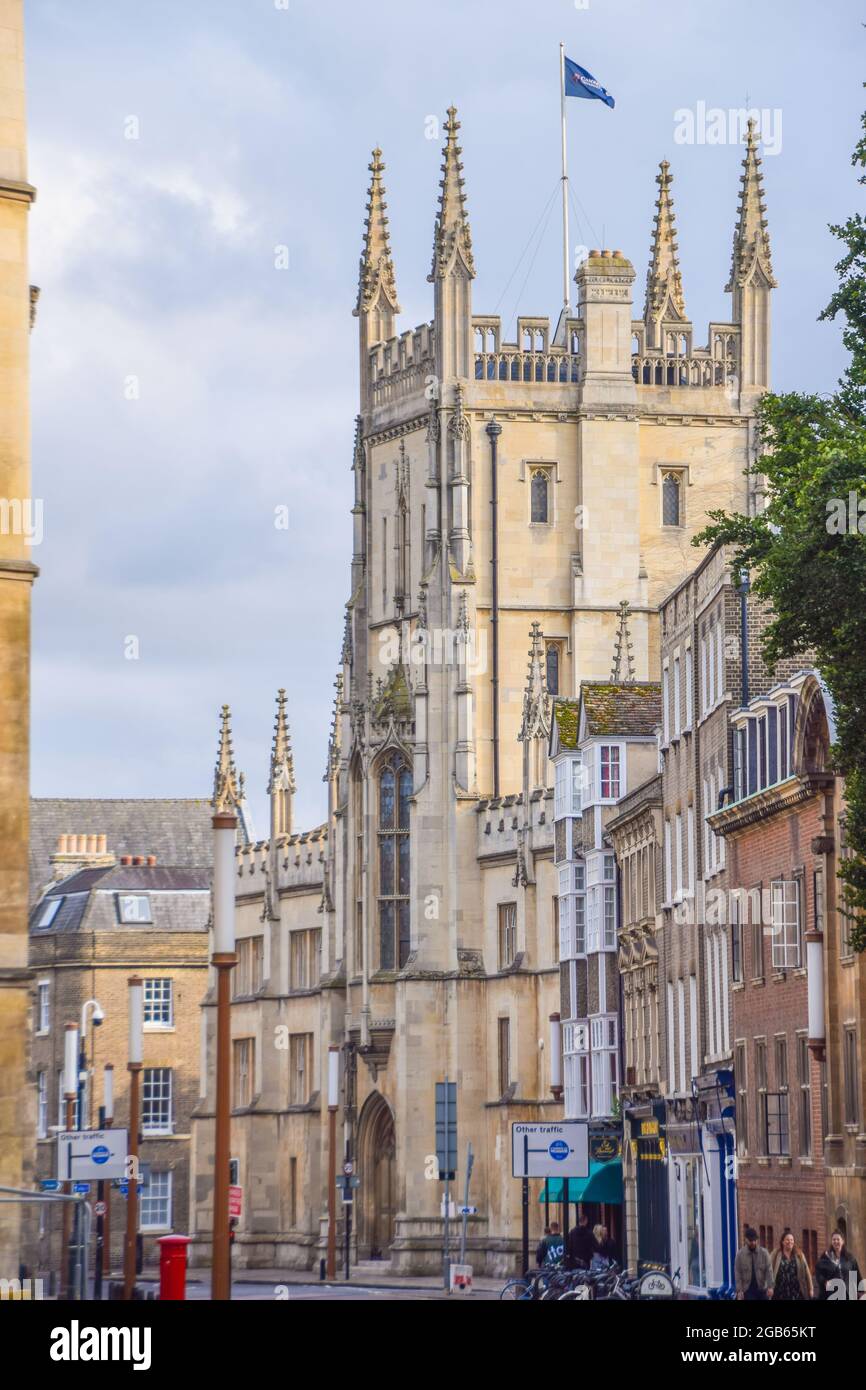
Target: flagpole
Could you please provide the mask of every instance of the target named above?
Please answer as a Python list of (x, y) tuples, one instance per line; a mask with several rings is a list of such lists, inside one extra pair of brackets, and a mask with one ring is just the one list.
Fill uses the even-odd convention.
[(569, 244), (568, 208), (568, 187), (566, 141), (566, 112), (564, 43), (559, 44), (560, 52), (561, 123), (562, 171), (563, 250), (563, 300), (564, 310), (567, 318), (570, 309)]

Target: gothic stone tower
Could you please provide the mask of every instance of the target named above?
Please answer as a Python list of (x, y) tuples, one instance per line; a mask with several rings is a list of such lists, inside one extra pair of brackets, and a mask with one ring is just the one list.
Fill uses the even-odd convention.
[[(272, 841), (239, 849), (238, 930), (257, 966), (257, 990), (237, 1000), (233, 1023), (246, 1102), (236, 1109), (232, 1141), (250, 1197), (234, 1251), (238, 1265), (273, 1259), (309, 1266), (319, 1256), (327, 1198), (327, 1050), (342, 1049), (341, 1141), (356, 1165), (355, 1239), (358, 1256), (390, 1255), (394, 1269), (433, 1271), (441, 1261), (442, 1183), (435, 1178), (434, 1084), (448, 1077), (458, 1084), (458, 1181), (462, 1183), (466, 1142), (475, 1149), (469, 1250), (477, 1270), (510, 1271), (520, 1245), (519, 1185), (510, 1178), (510, 1124), (562, 1116), (552, 1092), (547, 1019), (560, 1006), (551, 768), (547, 759), (551, 696), (575, 697), (583, 682), (608, 678), (622, 604), (628, 604), (634, 681), (659, 679), (658, 603), (694, 566), (690, 542), (711, 508), (754, 508), (744, 470), (752, 460), (753, 405), (768, 365), (770, 268), (753, 132), (749, 136), (734, 259), (734, 318), (710, 323), (706, 346), (695, 345), (678, 263), (669, 167), (662, 163), (643, 317), (633, 318), (634, 268), (621, 251), (593, 250), (576, 274), (576, 306), (552, 329), (546, 316), (520, 316), (512, 340), (498, 317), (473, 310), (475, 266), (455, 109), (448, 110), (432, 257), (433, 320), (398, 334), (398, 307), (380, 150), (373, 153), (357, 301), (361, 389), (353, 455), (353, 551), (343, 647), (327, 766), (328, 822), (310, 832), (295, 831), (285, 809), (274, 808)], [(271, 799), (292, 787), (281, 702), (271, 779)], [(197, 1164), (203, 1206), (209, 1191), (207, 1144)], [(202, 1114), (208, 1110), (213, 1079), (207, 1066)]]
[[(9, 0), (0, 7), (0, 41), (3, 57), (0, 67), (0, 334), (4, 346), (0, 358), (0, 702), (3, 714), (0, 766), (0, 841), (3, 847), (0, 874), (0, 1184), (21, 1187), (29, 1182), (35, 1144), (35, 1104), (32, 1088), (26, 1084), (29, 1029), (29, 975), (27, 970), (30, 591), (36, 570), (31, 561), (28, 535), (33, 519), (31, 508), (28, 401), (30, 305), (27, 257), (29, 207), (36, 193), (27, 181), (22, 0)], [(21, 1208), (8, 1203), (0, 1209), (0, 1275), (18, 1276)]]

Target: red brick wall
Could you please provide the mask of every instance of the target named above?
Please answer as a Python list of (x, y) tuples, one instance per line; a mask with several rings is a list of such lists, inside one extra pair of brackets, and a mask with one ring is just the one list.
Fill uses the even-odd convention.
[[(747, 1057), (748, 1153), (738, 1160), (738, 1189), (740, 1228), (750, 1223), (777, 1244), (785, 1227), (790, 1227), (799, 1245), (807, 1231), (809, 1245), (823, 1249), (826, 1241), (820, 1068), (810, 1055), (811, 1153), (801, 1156), (798, 1039), (808, 1028), (808, 1002), (804, 944), (801, 967), (784, 971), (773, 971), (771, 930), (765, 925), (763, 981), (757, 981), (753, 952), (751, 916), (743, 927), (744, 983), (733, 988), (733, 1040), (745, 1040)], [(743, 889), (768, 888), (774, 879), (803, 876), (803, 934), (813, 918), (813, 870), (817, 864), (810, 847), (812, 838), (822, 831), (817, 797), (798, 808), (778, 812), (728, 838), (729, 884)], [(787, 1045), (790, 1157), (770, 1157), (760, 1153), (755, 1064), (755, 1039), (766, 1040), (767, 1090), (780, 1089), (776, 1068), (776, 1038), (784, 1035)], [(744, 1082), (737, 1077), (738, 1104)], [(806, 1246), (810, 1261), (814, 1251)]]

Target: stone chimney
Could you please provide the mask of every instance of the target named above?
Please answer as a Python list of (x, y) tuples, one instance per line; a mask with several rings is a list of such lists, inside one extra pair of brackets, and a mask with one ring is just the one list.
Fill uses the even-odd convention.
[(59, 881), (84, 868), (103, 867), (113, 866), (116, 862), (113, 854), (108, 851), (106, 834), (91, 834), (65, 833), (58, 837), (56, 850), (51, 856), (52, 874), (54, 881)]

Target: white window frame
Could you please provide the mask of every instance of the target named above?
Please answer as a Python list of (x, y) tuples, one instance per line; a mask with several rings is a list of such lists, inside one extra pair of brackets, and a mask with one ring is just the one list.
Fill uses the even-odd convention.
[(800, 883), (798, 879), (780, 879), (771, 882), (772, 923), (772, 967), (774, 971), (797, 969), (801, 963)]
[(688, 891), (689, 895), (693, 895), (696, 887), (695, 824), (694, 809), (693, 804), (689, 804), (687, 808), (687, 873)]
[(675, 816), (674, 827), (674, 834), (675, 844), (674, 848), (676, 872), (675, 885), (675, 902), (681, 902), (683, 894), (683, 827), (681, 813), (677, 812)]
[(48, 1074), (46, 1070), (39, 1070), (36, 1075), (37, 1093), (37, 1139), (44, 1139), (48, 1137)]
[(684, 667), (685, 685), (685, 719), (684, 732), (692, 730), (694, 717), (693, 706), (693, 654), (691, 644), (685, 647), (685, 663)]
[[(153, 924), (153, 917), (149, 893), (123, 893), (117, 892), (117, 909), (119, 921), (125, 925)], [(128, 905), (133, 903), (140, 905), (135, 910), (135, 915), (128, 915)], [(142, 915), (140, 904), (144, 903), (144, 911), (147, 915)]]
[(675, 655), (673, 665), (673, 725), (674, 737), (678, 739), (681, 735), (681, 667), (679, 655)]
[(667, 746), (670, 741), (670, 720), (669, 711), (670, 681), (669, 664), (666, 660), (663, 665), (662, 678), (662, 706), (663, 724), (662, 735), (663, 745)]
[[(144, 1067), (142, 1075), (142, 1134), (153, 1135), (173, 1134), (174, 1130), (173, 1112), (174, 1100), (174, 1078), (173, 1067)], [(166, 1072), (168, 1077), (167, 1094), (159, 1097), (160, 1115), (164, 1109), (167, 1113), (166, 1121), (156, 1124), (145, 1124), (144, 1115), (145, 1092), (149, 1084), (148, 1079), (149, 1075), (159, 1072), (163, 1074), (159, 1084), (162, 1089), (164, 1085), (164, 1079)]]
[[(625, 767), (625, 745), (620, 742), (613, 742), (599, 744), (597, 766), (597, 800), (605, 804), (614, 804), (622, 798), (623, 792)], [(603, 781), (602, 770), (605, 752), (608, 754), (607, 766), (609, 775), (608, 779), (612, 789), (614, 780), (613, 774), (616, 770), (616, 791), (604, 796), (602, 789)]]
[[(165, 1032), (174, 1030), (174, 1001), (173, 980), (169, 977), (145, 977), (143, 981), (143, 998), (144, 1020), (143, 1025), (144, 1031), (153, 1032)], [(148, 1007), (152, 1008), (155, 1002), (153, 998), (148, 999), (148, 986), (152, 987), (150, 992), (153, 996), (153, 986), (168, 986), (168, 1021), (148, 1019)]]
[[(173, 1173), (170, 1169), (155, 1172), (151, 1169), (148, 1182), (143, 1185), (139, 1194), (140, 1228), (142, 1232), (171, 1230), (173, 1214)], [(147, 1204), (156, 1202), (166, 1203), (167, 1220), (163, 1221), (155, 1221), (146, 1218)], [(160, 1180), (160, 1186), (166, 1189), (155, 1199), (150, 1193), (155, 1178)]]
[(36, 1034), (42, 1036), (46, 1035), (50, 1032), (51, 1020), (51, 1004), (50, 979), (39, 979), (37, 986), (37, 1023)]
[(670, 906), (672, 893), (672, 862), (671, 829), (670, 821), (667, 817), (664, 822), (664, 906)]
[(700, 1073), (701, 1068), (698, 1052), (698, 1019), (697, 996), (697, 980), (695, 974), (689, 974), (689, 1031), (690, 1055), (689, 1059), (691, 1075), (687, 1077), (689, 1081)]

